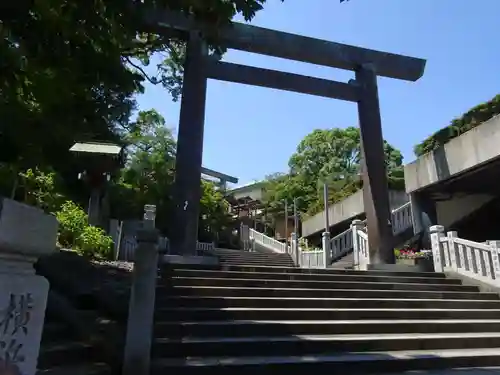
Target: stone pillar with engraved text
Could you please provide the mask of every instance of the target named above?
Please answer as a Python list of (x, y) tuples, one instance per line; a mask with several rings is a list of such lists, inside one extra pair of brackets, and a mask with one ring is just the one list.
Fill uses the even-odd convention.
[(8, 199), (0, 198), (0, 373), (18, 373), (24, 375), (34, 375), (36, 371), (40, 343), (44, 322), (46, 305), (49, 286), (48, 281), (43, 277), (36, 275), (33, 266), (38, 257), (49, 254), (55, 250), (58, 226), (56, 218), (36, 208)]

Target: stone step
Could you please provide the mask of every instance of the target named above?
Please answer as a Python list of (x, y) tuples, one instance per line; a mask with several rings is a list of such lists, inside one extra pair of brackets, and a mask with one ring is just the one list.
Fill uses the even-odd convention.
[(399, 308), (407, 309), (416, 308), (463, 309), (496, 309), (500, 310), (500, 300), (462, 300), (410, 299), (406, 298), (398, 299), (381, 299), (337, 298), (299, 298), (287, 297), (283, 298), (263, 297), (229, 297), (207, 296), (179, 296), (169, 298), (161, 299), (157, 305), (158, 308), (169, 306), (177, 307), (214, 308), (235, 307), (239, 308), (250, 307), (275, 308), (286, 308), (290, 307), (305, 308)]
[(111, 375), (111, 371), (108, 365), (103, 363), (88, 363), (90, 364), (81, 365), (65, 366), (48, 369), (42, 369), (37, 371), (36, 375)]
[(356, 289), (337, 289), (291, 288), (280, 288), (263, 285), (260, 287), (211, 286), (191, 285), (182, 286), (178, 285), (174, 288), (158, 286), (157, 298), (161, 299), (179, 295), (204, 296), (229, 297), (267, 297), (282, 298), (286, 297), (291, 298), (357, 298), (361, 299), (366, 298), (393, 299), (408, 298), (421, 299), (455, 299), (478, 300), (499, 300), (499, 295), (495, 293), (481, 293), (464, 291), (446, 291), (438, 290), (434, 291), (418, 290), (378, 290)]
[(258, 279), (297, 280), (337, 281), (385, 282), (390, 283), (394, 282), (399, 283), (443, 284), (461, 284), (461, 280), (448, 278), (436, 279), (421, 277), (388, 276), (382, 275), (375, 275), (341, 274), (309, 273), (305, 274), (299, 273), (290, 273), (286, 274), (282, 273), (260, 272), (229, 271), (215, 270), (199, 270), (179, 269), (173, 271), (172, 276), (206, 278), (224, 278), (247, 279)]
[(448, 291), (479, 292), (478, 287), (470, 285), (451, 284), (409, 283), (383, 282), (339, 281), (303, 280), (284, 280), (262, 279), (228, 278), (179, 277), (175, 276), (171, 278), (171, 285), (177, 286), (222, 286), (245, 287), (289, 288), (335, 289), (354, 289), (377, 290), (416, 290), (439, 291)]
[(332, 355), (279, 356), (273, 357), (233, 357), (229, 356), (219, 357), (198, 358), (194, 357), (178, 359), (158, 359), (153, 362), (152, 374), (174, 373), (178, 371), (184, 375), (191, 375), (215, 373), (219, 375), (233, 375), (236, 371), (238, 375), (273, 374), (298, 373), (308, 371), (313, 371), (319, 374), (337, 374), (395, 373), (404, 371), (415, 370), (496, 366), (500, 365), (500, 348), (482, 348), (480, 349), (392, 351), (369, 352)]
[(228, 255), (220, 254), (216, 254), (219, 258), (224, 259), (243, 259), (259, 261), (268, 262), (266, 261), (277, 262), (285, 262), (289, 263), (294, 261), (288, 256), (273, 256), (263, 255), (241, 254), (232, 254)]
[(217, 257), (221, 260), (232, 261), (244, 261), (259, 262), (265, 264), (269, 263), (274, 264), (292, 264), (294, 260), (288, 259), (281, 259), (265, 258), (246, 256), (219, 256)]
[(44, 324), (42, 336), (42, 342), (45, 343), (57, 341), (61, 341), (62, 339), (67, 338), (70, 334), (70, 330), (66, 324), (58, 322), (52, 321), (48, 321), (50, 322), (45, 321)]
[(212, 250), (212, 252), (220, 254), (250, 254), (263, 255), (278, 256), (282, 256), (289, 255), (285, 253), (281, 253), (270, 251), (247, 251), (243, 250), (231, 249), (215, 248), (217, 249)]
[(65, 342), (56, 342), (41, 346), (39, 355), (38, 366), (41, 369), (48, 369), (68, 365), (83, 364), (90, 360), (90, 361), (96, 356), (97, 352), (96, 348), (90, 344), (78, 342), (67, 341)]
[(271, 265), (278, 266), (282, 265), (283, 266), (294, 265), (293, 260), (289, 259), (267, 259), (263, 258), (245, 257), (223, 257), (219, 256), (218, 258), (220, 261), (233, 262), (237, 261), (243, 264), (247, 262), (259, 263), (263, 265)]
[(286, 260), (290, 260), (291, 258), (289, 254), (266, 253), (260, 252), (243, 252), (235, 251), (225, 252), (215, 251), (211, 253), (217, 256), (228, 257), (246, 257), (258, 259), (263, 259)]
[(260, 260), (239, 258), (237, 259), (219, 258), (219, 264), (250, 265), (263, 266), (267, 265), (274, 266), (290, 267), (294, 267), (294, 263), (290, 261), (291, 262), (285, 261), (264, 260)]
[(284, 309), (274, 308), (165, 308), (155, 310), (157, 321), (180, 321), (185, 320), (189, 321), (212, 320), (297, 320), (301, 319), (312, 320), (354, 320), (377, 319), (420, 319), (424, 320), (443, 319), (495, 319), (500, 317), (500, 310), (496, 309), (483, 310), (479, 309), (356, 309), (348, 308), (322, 309), (290, 308)]
[(155, 327), (155, 337), (183, 338), (194, 337), (214, 337), (223, 335), (227, 337), (267, 337), (271, 335), (279, 336), (302, 335), (322, 335), (356, 334), (413, 333), (419, 334), (428, 333), (451, 333), (474, 332), (500, 332), (500, 319), (483, 320), (473, 319), (466, 320), (462, 319), (446, 319), (424, 320), (420, 319), (404, 320), (399, 318), (391, 320), (376, 320), (372, 319), (354, 320), (266, 320), (240, 321), (206, 321), (190, 322), (186, 321), (166, 322), (156, 322)]
[(453, 333), (399, 334), (315, 335), (294, 335), (271, 337), (228, 338), (224, 337), (186, 338), (179, 339), (161, 338), (155, 340), (152, 355), (157, 358), (183, 358), (188, 352), (190, 357), (219, 357), (248, 355), (264, 357), (314, 355), (370, 351), (368, 352), (414, 350), (428, 350), (474, 348), (500, 348), (500, 332), (466, 333)]
[[(218, 265), (175, 265), (174, 269), (207, 270), (216, 270), (233, 271), (265, 273), (289, 273), (308, 274), (349, 275), (391, 276), (414, 277), (440, 279), (446, 278), (445, 273), (427, 272), (412, 272), (390, 271), (380, 271), (376, 270), (364, 271), (353, 270), (335, 269), (307, 268), (289, 267), (257, 266), (233, 265), (222, 266)], [(165, 265), (163, 269), (168, 269)]]

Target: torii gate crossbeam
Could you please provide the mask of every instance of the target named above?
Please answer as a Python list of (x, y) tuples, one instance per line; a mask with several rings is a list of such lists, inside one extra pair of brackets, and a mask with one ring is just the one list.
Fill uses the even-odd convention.
[(215, 79), (291, 91), (350, 101), (357, 103), (361, 136), (364, 203), (367, 219), (367, 228), (370, 241), (370, 256), (372, 264), (393, 264), (394, 260), (387, 179), (384, 155), (382, 129), (376, 76), (382, 76), (415, 82), (424, 74), (426, 60), (368, 49), (282, 32), (245, 24), (236, 23), (217, 31), (217, 39), (223, 47), (354, 71), (356, 78), (348, 83), (336, 82), (323, 79), (218, 61), (208, 56), (208, 49), (205, 40), (214, 37), (211, 29), (179, 14), (157, 11), (144, 13), (147, 26), (167, 35), (182, 36), (187, 42), (187, 53), (184, 72), (176, 165), (175, 200), (177, 204), (173, 222), (176, 226), (173, 231), (172, 246), (180, 254), (195, 255), (198, 225), (200, 190), (199, 181), (201, 170), (207, 79)]

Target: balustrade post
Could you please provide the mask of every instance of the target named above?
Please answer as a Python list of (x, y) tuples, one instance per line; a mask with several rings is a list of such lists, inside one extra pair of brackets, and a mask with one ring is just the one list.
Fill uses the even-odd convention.
[(500, 284), (500, 257), (499, 253), (500, 249), (500, 241), (488, 241), (488, 245), (490, 246), (491, 258), (491, 265), (490, 263), (492, 279), (493, 278), (494, 278), (497, 284)]
[(44, 277), (36, 275), (33, 265), (39, 257), (50, 254), (56, 250), (56, 244), (58, 225), (56, 218), (52, 215), (45, 214), (42, 210), (5, 198), (0, 198), (0, 350), (0, 373), (12, 374), (35, 375), (44, 323), (49, 284)]
[(444, 227), (440, 225), (435, 225), (430, 227), (430, 236), (432, 249), (433, 257), (434, 268), (435, 272), (443, 272), (442, 251), (441, 252), (442, 247), (441, 240), (444, 236)]
[(331, 261), (331, 250), (332, 252), (331, 246), (330, 233), (328, 232), (323, 232), (322, 235), (322, 239), (323, 259), (323, 264), (324, 268), (328, 267)]
[(300, 267), (301, 265), (301, 254), (299, 254), (299, 247), (298, 242), (297, 233), (293, 232), (291, 235), (291, 240), (292, 252), (294, 256), (294, 259), (293, 259), (296, 265)]
[(242, 223), (240, 227), (240, 237), (242, 244), (243, 249), (244, 251), (248, 251), (250, 250), (249, 245), (250, 247), (250, 238), (249, 227), (246, 225)]
[(447, 231), (448, 245), (449, 257), (450, 265), (453, 270), (458, 270), (459, 266), (459, 262), (458, 249), (455, 239), (455, 238), (459, 237), (456, 231), (449, 231), (448, 233)]
[(151, 343), (152, 345), (156, 284), (158, 265), (158, 232), (155, 228), (155, 218), (156, 206), (146, 204), (145, 208), (143, 227), (137, 234), (138, 247), (136, 251), (129, 307), (124, 356), (123, 375), (145, 375), (150, 373)]
[(357, 233), (364, 225), (362, 221), (357, 219), (352, 221), (351, 226), (353, 245), (353, 249), (354, 267), (358, 269), (359, 269), (361, 265), (360, 264), (362, 258), (360, 242), (359, 241), (358, 233)]

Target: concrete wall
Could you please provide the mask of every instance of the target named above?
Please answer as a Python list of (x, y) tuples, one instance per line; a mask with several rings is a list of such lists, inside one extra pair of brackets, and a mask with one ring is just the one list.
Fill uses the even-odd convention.
[(477, 210), (487, 203), (493, 200), (495, 197), (491, 195), (483, 194), (473, 194), (454, 198), (449, 200), (436, 202), (436, 208), (438, 221), (439, 225), (442, 225), (446, 228)]
[[(342, 201), (330, 206), (328, 211), (330, 226), (332, 227), (337, 224), (343, 222), (363, 213), (364, 213), (363, 191), (361, 190)], [(320, 212), (302, 223), (302, 236), (307, 237), (324, 230), (324, 212)], [(409, 200), (408, 195), (403, 191), (398, 191), (390, 190), (389, 194), (391, 209), (398, 208)]]
[(406, 192), (412, 192), (447, 179), (453, 176), (466, 171), (483, 163), (491, 161), (500, 155), (500, 116), (496, 116), (477, 127), (450, 141), (442, 147), (434, 151), (420, 157), (413, 162), (405, 165), (405, 178)]
[(229, 194), (233, 195), (235, 199), (246, 198), (244, 197), (249, 197), (254, 200), (262, 200), (263, 194), (264, 193), (263, 188), (264, 183), (259, 182), (244, 186), (228, 191), (228, 195)]

